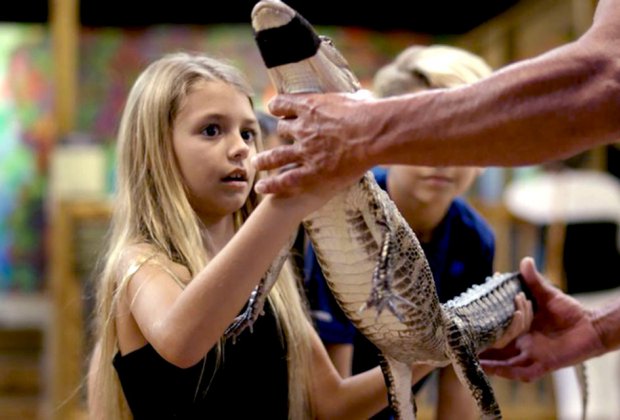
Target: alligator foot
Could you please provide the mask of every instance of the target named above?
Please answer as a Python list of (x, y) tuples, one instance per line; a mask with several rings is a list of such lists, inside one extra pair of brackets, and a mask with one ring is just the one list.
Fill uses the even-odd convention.
[(246, 328), (249, 328), (250, 332), (253, 332), (253, 325), (256, 320), (259, 316), (264, 314), (264, 310), (260, 312), (256, 311), (252, 314), (253, 311), (249, 308), (247, 308), (242, 315), (237, 316), (233, 322), (226, 330), (224, 334), (226, 339), (232, 338), (234, 344), (236, 340)]
[(251, 333), (253, 331), (252, 326), (259, 316), (264, 314), (264, 299), (257, 298), (264, 294), (264, 288), (266, 281), (263, 278), (259, 283), (252, 292), (252, 293), (244, 311), (234, 319), (230, 326), (225, 330), (224, 335), (225, 339), (232, 338), (234, 344), (237, 339), (246, 328), (249, 328)]
[(377, 224), (383, 228), (383, 238), (378, 262), (373, 273), (371, 294), (365, 304), (360, 308), (360, 312), (372, 307), (377, 309), (377, 319), (386, 308), (400, 321), (404, 322), (405, 318), (402, 312), (398, 310), (398, 305), (414, 306), (411, 302), (393, 291), (392, 287), (393, 275), (392, 258), (394, 254), (394, 243), (393, 239), (394, 235), (389, 226), (384, 220), (378, 220)]
[(405, 317), (402, 311), (398, 310), (398, 304), (413, 306), (411, 302), (401, 296), (396, 294), (390, 290), (376, 290), (376, 289), (371, 292), (371, 296), (369, 298), (362, 306), (359, 311), (361, 312), (372, 307), (376, 308), (377, 314), (377, 319), (386, 308), (401, 322), (405, 322)]
[(224, 335), (226, 339), (232, 338), (233, 344), (244, 330), (248, 327), (252, 333), (252, 327), (259, 316), (264, 314), (264, 306), (269, 293), (277, 280), (280, 273), (289, 255), (289, 252), (295, 240), (296, 234), (292, 234), (286, 246), (280, 252), (265, 274), (252, 292), (247, 303), (245, 310), (238, 316), (233, 321), (229, 327), (225, 330)]

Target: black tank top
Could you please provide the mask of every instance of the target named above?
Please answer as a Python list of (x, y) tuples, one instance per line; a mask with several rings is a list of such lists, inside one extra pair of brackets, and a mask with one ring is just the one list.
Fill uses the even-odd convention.
[(248, 330), (244, 331), (234, 345), (230, 339), (224, 345), (223, 359), (216, 369), (216, 350), (211, 350), (206, 358), (194, 366), (184, 369), (177, 367), (163, 359), (150, 344), (123, 356), (117, 353), (113, 362), (121, 383), (123, 391), (135, 420), (172, 419), (244, 419), (249, 418), (288, 419), (288, 388), (286, 354), (286, 346), (278, 330), (274, 313), (267, 302), (264, 315), (260, 316), (254, 325), (253, 334)]

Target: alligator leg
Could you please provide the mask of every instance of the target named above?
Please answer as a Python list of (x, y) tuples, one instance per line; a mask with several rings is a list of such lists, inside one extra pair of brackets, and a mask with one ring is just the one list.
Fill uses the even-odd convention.
[(410, 301), (395, 293), (392, 287), (393, 275), (392, 258), (395, 254), (394, 246), (395, 246), (394, 234), (388, 224), (383, 220), (378, 219), (376, 222), (382, 229), (383, 234), (381, 248), (378, 261), (373, 274), (371, 294), (366, 302), (359, 311), (375, 306), (377, 313), (377, 318), (386, 307), (402, 322), (405, 321), (402, 312), (398, 310), (397, 303), (413, 306)]
[(452, 362), (455, 372), (463, 384), (468, 386), (480, 410), (482, 419), (486, 420), (497, 419), (501, 419), (502, 416), (490, 383), (485, 373), (481, 367), (477, 356), (474, 350), (469, 346), (461, 328), (459, 326), (459, 319), (448, 319), (447, 337), (449, 357)]
[(415, 420), (417, 408), (411, 386), (412, 377), (410, 365), (396, 360), (388, 356), (380, 355), (380, 364), (388, 391), (388, 398), (390, 406), (394, 413), (395, 420)]
[(245, 309), (241, 314), (236, 317), (224, 333), (225, 338), (232, 338), (234, 342), (247, 327), (252, 331), (252, 327), (257, 318), (264, 313), (264, 304), (271, 289), (277, 280), (280, 272), (290, 253), (291, 248), (295, 238), (294, 234), (287, 245), (280, 252), (268, 270), (254, 289), (251, 294)]

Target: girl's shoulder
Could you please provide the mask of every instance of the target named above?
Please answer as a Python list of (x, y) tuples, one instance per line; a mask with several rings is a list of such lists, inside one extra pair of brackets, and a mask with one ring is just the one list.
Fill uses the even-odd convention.
[(138, 243), (128, 245), (121, 250), (118, 262), (118, 278), (120, 282), (123, 282), (140, 271), (154, 273), (154, 272), (163, 271), (173, 278), (181, 287), (185, 287), (191, 279), (191, 275), (187, 267), (174, 261), (163, 251), (151, 244), (145, 243)]

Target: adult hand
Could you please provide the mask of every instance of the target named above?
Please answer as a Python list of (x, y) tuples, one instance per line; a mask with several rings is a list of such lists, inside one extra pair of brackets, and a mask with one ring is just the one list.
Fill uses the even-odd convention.
[(258, 170), (269, 170), (282, 169), (277, 173), (256, 183), (256, 192), (264, 193), (294, 194), (320, 183), (328, 183), (331, 189), (340, 189), (354, 182), (373, 166), (372, 158), (368, 154), (367, 145), (372, 139), (372, 133), (362, 133), (359, 128), (362, 121), (359, 108), (360, 102), (368, 102), (368, 91), (354, 94), (310, 94), (278, 95), (268, 105), (272, 114), (283, 117), (278, 124), (278, 135), (282, 138), (295, 140), (293, 145), (280, 146), (261, 153), (253, 158), (253, 162)]
[(530, 330), (500, 350), (490, 350), (481, 354), (481, 363), (487, 372), (508, 378), (528, 381), (538, 378), (551, 371), (581, 362), (604, 351), (604, 347), (592, 323), (592, 313), (584, 308), (579, 302), (553, 286), (538, 272), (531, 258), (524, 258), (521, 263), (520, 270), (536, 302), (537, 308)]

